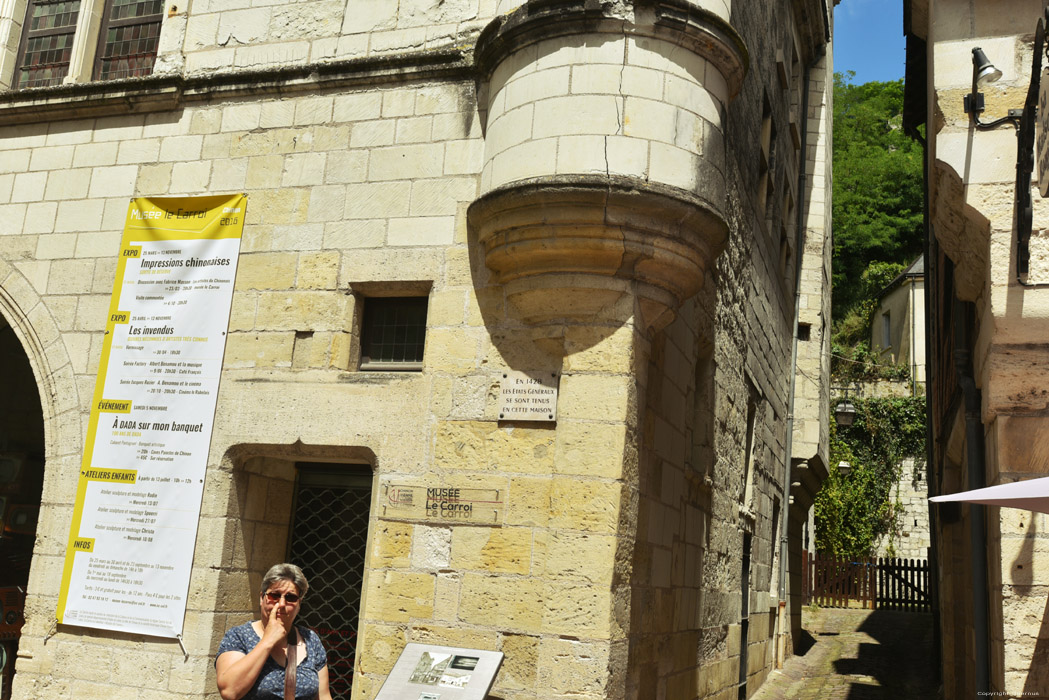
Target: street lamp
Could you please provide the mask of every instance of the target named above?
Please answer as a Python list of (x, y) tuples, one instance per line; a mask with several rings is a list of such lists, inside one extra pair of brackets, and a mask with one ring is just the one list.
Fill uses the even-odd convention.
[(972, 75), (972, 86), (970, 94), (964, 96), (963, 104), (965, 113), (972, 115), (974, 125), (978, 129), (992, 129), (1008, 122), (1018, 129), (1024, 109), (1009, 109), (1007, 116), (985, 123), (980, 121), (980, 115), (985, 109), (984, 94), (977, 89), (996, 82), (1003, 76), (1002, 72), (993, 65), (981, 48), (977, 47), (972, 49), (973, 70)]
[(846, 396), (843, 401), (836, 405), (834, 413), (836, 424), (841, 427), (847, 427), (853, 424), (857, 411), (855, 406), (850, 402)]

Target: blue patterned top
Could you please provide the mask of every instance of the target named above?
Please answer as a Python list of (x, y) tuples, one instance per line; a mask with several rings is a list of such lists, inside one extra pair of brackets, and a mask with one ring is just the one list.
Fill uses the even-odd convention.
[[(314, 700), (318, 698), (319, 683), (318, 672), (327, 666), (326, 652), (318, 635), (312, 630), (296, 626), (298, 633), (306, 642), (306, 657), (296, 668), (296, 700)], [(285, 677), (285, 668), (276, 663), (271, 656), (268, 656), (254, 684), (242, 700), (282, 700), (284, 691)], [(225, 652), (236, 651), (247, 654), (262, 640), (254, 630), (251, 621), (227, 631), (219, 647), (216, 658)]]

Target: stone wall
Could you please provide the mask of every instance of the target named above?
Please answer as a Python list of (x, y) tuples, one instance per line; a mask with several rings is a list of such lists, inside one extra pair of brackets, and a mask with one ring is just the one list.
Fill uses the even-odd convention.
[[(372, 699), (408, 641), (502, 650), (507, 655), (493, 692), (503, 699), (735, 698), (741, 674), (752, 694), (773, 667), (787, 435), (799, 159), (813, 163), (811, 205), (824, 203), (825, 142), (815, 139), (800, 153), (799, 129), (826, 137), (826, 62), (812, 72), (813, 118), (799, 112), (803, 65), (816, 57), (788, 2), (732, 4), (718, 0), (685, 12), (690, 24), (670, 30), (644, 11), (578, 18), (588, 40), (529, 33), (538, 12), (506, 15), (470, 51), (495, 6), (372, 4), (355, 12), (321, 1), (290, 8), (204, 4), (166, 18), (156, 79), (0, 95), (0, 306), (29, 358), (42, 396), (47, 464), (25, 625), (16, 663), (14, 698), (186, 697), (217, 696), (212, 655), (225, 630), (251, 617), (262, 572), (286, 553), (297, 462), (362, 465), (374, 475), (353, 698)], [(174, 641), (57, 625), (54, 618), (87, 422), (128, 198), (246, 191), (247, 212), (184, 630), (187, 658)], [(424, 367), (418, 372), (360, 372), (361, 316), (370, 298), (392, 294), (428, 297)], [(488, 488), (503, 499), (492, 523), (453, 523), (400, 516), (383, 500), (392, 485)], [(548, 425), (499, 420), (496, 396), (505, 370), (543, 371), (559, 375), (558, 420)], [(827, 302), (824, 245), (804, 273), (809, 312)], [(825, 452), (823, 432), (806, 429), (811, 453)], [(813, 205), (809, 228), (823, 229), (821, 207)], [(745, 649), (740, 616), (749, 609)], [(826, 379), (818, 360), (808, 374)]]
[[(785, 419), (794, 303), (796, 205), (787, 206), (784, 192), (796, 192), (798, 160), (790, 130), (809, 129), (808, 176), (824, 181), (829, 113), (826, 73), (829, 57), (810, 70), (810, 119), (800, 118), (800, 93), (764, 108), (764, 102), (785, 88), (775, 62), (791, 52), (792, 27), (786, 23), (760, 41), (753, 39), (773, 25), (774, 8), (752, 3), (734, 7), (733, 20), (750, 47), (751, 76), (724, 116), (726, 191), (730, 206), (728, 245), (718, 264), (715, 289), (709, 283), (653, 341), (649, 368), (637, 544), (634, 559), (634, 597), (644, 602), (636, 616), (640, 638), (632, 644), (629, 680), (644, 698), (644, 688), (656, 688), (657, 697), (733, 697), (740, 678), (743, 603), (738, 581), (746, 574), (749, 588), (745, 679), (752, 694), (776, 664), (775, 634), (790, 635), (777, 618), (779, 549), (784, 501)], [(818, 185), (806, 205), (808, 230), (801, 285), (803, 317), (819, 324), (829, 312), (829, 238), (823, 235), (829, 200)], [(809, 442), (794, 445), (809, 458), (826, 460), (826, 408), (814, 400), (828, 391), (826, 381), (801, 382), (794, 406)], [(753, 196), (755, 182), (765, 183), (753, 136), (771, 115), (778, 158), (774, 196), (760, 201)], [(822, 347), (830, 340), (819, 325), (805, 348), (808, 377), (826, 377)], [(802, 65), (795, 64), (785, 86), (800, 86)]]
[[(1016, 209), (1017, 145), (1011, 128), (976, 129), (962, 99), (972, 90), (972, 49), (980, 47), (1002, 74), (1001, 79), (982, 88), (986, 110), (978, 117), (987, 124), (1022, 106), (1032, 80), (1033, 38), (1044, 4), (1011, 0), (986, 7), (953, 0), (928, 4), (912, 31), (926, 43), (929, 115), (928, 172), (931, 225), (938, 254), (934, 298), (935, 352), (964, 340), (967, 345), (952, 348), (954, 357), (971, 359), (971, 381), (961, 380), (953, 358), (937, 357), (938, 374), (929, 373), (934, 395), (947, 405), (934, 406), (934, 465), (930, 492), (945, 494), (1043, 475), (1044, 398), (1030, 387), (1046, 358), (1046, 240), (1037, 233), (1049, 223), (1049, 203), (1031, 186), (1033, 227), (1028, 273), (1021, 272)], [(940, 614), (945, 695), (961, 696), (983, 691), (1016, 697), (1049, 695), (1049, 679), (1038, 659), (1049, 635), (1044, 605), (1046, 590), (1037, 574), (1046, 564), (1041, 544), (1041, 515), (986, 507), (986, 529), (971, 540), (976, 506), (938, 507), (932, 529), (939, 549)], [(988, 608), (988, 632), (976, 640), (974, 608), (984, 602)], [(987, 580), (987, 601), (974, 600), (975, 582)], [(974, 685), (984, 667), (990, 676), (985, 689)], [(973, 570), (986, 552), (987, 570)], [(942, 400), (954, 386), (955, 403)], [(967, 425), (978, 412), (980, 425)]]
[(913, 458), (906, 458), (901, 465), (901, 477), (890, 494), (898, 510), (899, 531), (884, 538), (877, 551), (877, 556), (889, 556), (890, 544), (893, 550), (892, 557), (927, 559), (929, 555), (930, 539), (928, 494), (926, 468), (924, 461)]

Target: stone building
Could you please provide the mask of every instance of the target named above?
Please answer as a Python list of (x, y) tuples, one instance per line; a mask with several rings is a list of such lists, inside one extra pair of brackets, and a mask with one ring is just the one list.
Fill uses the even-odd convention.
[[(947, 494), (1044, 475), (1049, 467), (1044, 446), (1049, 429), (1041, 374), (1048, 357), (1045, 343), (1049, 274), (1045, 229), (1049, 227), (1049, 209), (1036, 188), (1023, 178), (1024, 160), (1032, 157), (1032, 141), (1017, 137), (1034, 133), (1033, 105), (1025, 111), (1031, 128), (1008, 112), (1023, 109), (1044, 58), (1036, 53), (1036, 33), (1046, 4), (1040, 0), (1016, 0), (988, 3), (948, 0), (909, 0), (904, 3), (908, 44), (905, 127), (915, 131), (924, 124), (929, 243), (925, 258), (930, 329), (929, 386), (931, 408), (930, 495)], [(943, 697), (966, 697), (980, 694), (1022, 697), (1049, 697), (1049, 677), (1043, 660), (1049, 634), (1047, 611), (1045, 517), (1027, 511), (945, 503), (932, 511), (933, 546), (937, 565)], [(999, 73), (974, 60), (978, 47)], [(1023, 222), (1028, 203), (1034, 234)]]
[[(326, 633), (336, 696), (372, 699), (408, 641), (501, 650), (506, 657), (493, 692), (500, 698), (741, 698), (751, 694), (790, 647), (802, 523), (826, 469), (829, 281), (831, 2), (810, 0), (601, 3), (373, 0), (353, 7), (331, 0), (287, 4), (241, 0), (161, 2), (3, 0), (0, 4), (0, 366), (6, 391), (0, 453), (19, 469), (9, 501), (40, 510), (36, 532), (3, 541), (5, 555), (24, 563), (0, 587), (28, 586), (13, 671), (13, 698), (217, 697), (212, 657), (224, 630), (255, 615), (260, 577), (270, 564), (290, 557), (313, 578), (303, 616)], [(129, 198), (247, 193), (246, 215), (181, 641), (55, 623), (85, 444)], [(504, 421), (499, 414), (501, 381), (513, 371), (552, 378), (558, 389), (556, 421)], [(484, 522), (397, 510), (399, 495), (429, 488), (485, 490), (496, 504)]]
[(912, 378), (911, 395), (919, 395), (919, 386), (926, 382), (925, 365), (926, 350), (925, 343), (924, 256), (920, 256), (878, 294), (878, 305), (874, 313), (870, 330), (870, 346), (882, 362), (908, 366)]

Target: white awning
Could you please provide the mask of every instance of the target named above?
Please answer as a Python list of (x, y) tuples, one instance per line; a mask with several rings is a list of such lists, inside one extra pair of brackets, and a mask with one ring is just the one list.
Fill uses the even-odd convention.
[(1043, 477), (940, 496), (928, 498), (933, 502), (965, 502), (1023, 509), (1043, 513), (1049, 513), (1049, 477)]

